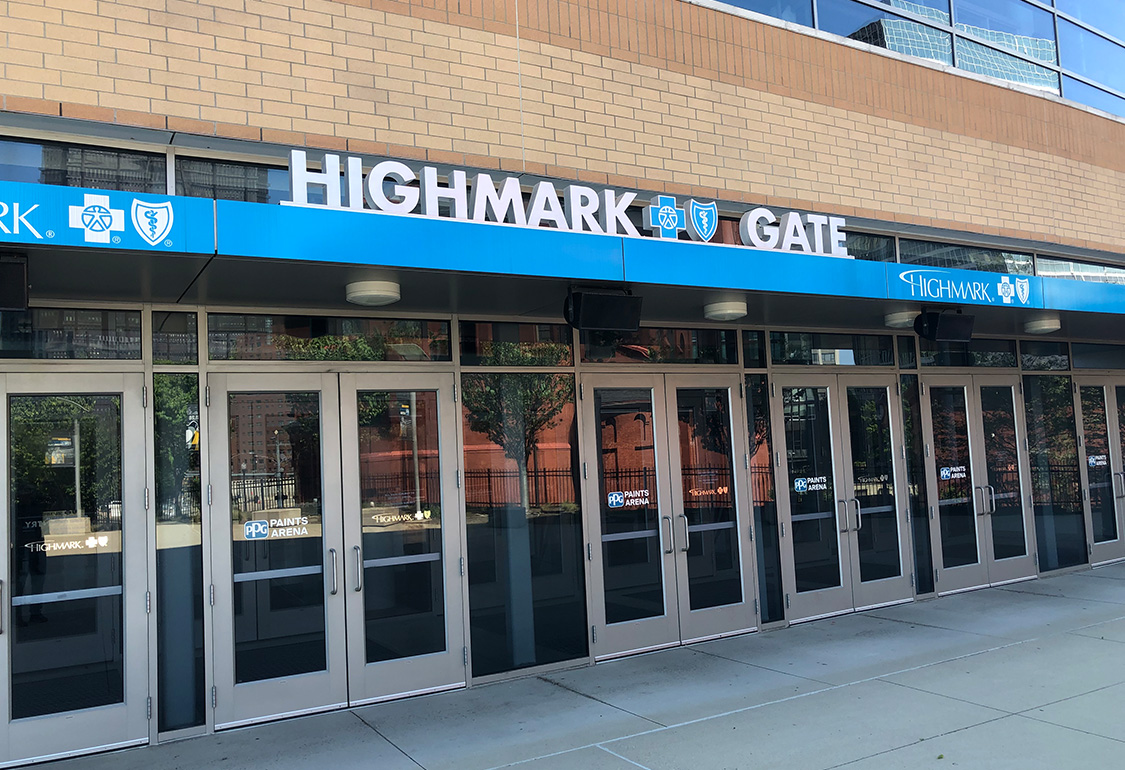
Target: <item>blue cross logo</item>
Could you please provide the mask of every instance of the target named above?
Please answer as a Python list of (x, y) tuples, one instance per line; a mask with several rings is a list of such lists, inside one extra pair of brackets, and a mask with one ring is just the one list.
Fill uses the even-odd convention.
[(684, 208), (677, 207), (676, 200), (673, 196), (660, 195), (651, 200), (653, 204), (643, 210), (643, 226), (662, 238), (676, 239), (680, 231), (686, 229), (686, 220)]

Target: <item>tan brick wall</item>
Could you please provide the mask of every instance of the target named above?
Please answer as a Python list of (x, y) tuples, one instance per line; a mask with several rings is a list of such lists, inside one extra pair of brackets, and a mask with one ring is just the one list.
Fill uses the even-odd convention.
[(0, 108), (166, 128), (183, 131), (542, 173), (603, 183), (812, 209), (1125, 252), (1116, 214), (1125, 207), (1125, 125), (1056, 103), (674, 0), (517, 0), (402, 0), (244, 0), (235, 11), (226, 0), (0, 0)]

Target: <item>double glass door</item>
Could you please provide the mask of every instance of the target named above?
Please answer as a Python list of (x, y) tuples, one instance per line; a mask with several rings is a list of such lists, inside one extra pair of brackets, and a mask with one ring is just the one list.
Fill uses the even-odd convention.
[(1125, 511), (1125, 468), (1122, 464), (1122, 451), (1125, 439), (1122, 429), (1125, 424), (1125, 415), (1121, 411), (1125, 403), (1125, 386), (1110, 378), (1094, 377), (1076, 377), (1075, 382), (1075, 395), (1081, 427), (1079, 447), (1083, 504), (1086, 523), (1086, 537), (1091, 565), (1125, 559), (1125, 540), (1122, 536), (1122, 516)]
[(3, 469), (5, 524), (0, 533), (0, 665), (0, 680), (8, 690), (0, 700), (0, 764), (91, 749), (147, 742), (148, 626), (146, 591), (147, 514), (146, 510), (143, 381), (142, 374), (12, 375), (0, 376), (4, 415), (0, 423), (0, 444), (5, 450)]
[(900, 408), (895, 378), (875, 375), (784, 375), (775, 377), (772, 390), (773, 424), (782, 428), (776, 437), (778, 482), (782, 492), (778, 494), (783, 579), (788, 619), (798, 621), (912, 599), (913, 594), (903, 538), (907, 528)]
[(581, 381), (584, 445), (594, 450), (584, 469), (586, 510), (596, 513), (589, 516), (593, 650), (598, 659), (755, 628), (751, 559), (745, 479), (734, 458), (745, 446), (739, 376), (585, 375)]
[(214, 441), (211, 454), (214, 595), (215, 723), (219, 729), (284, 715), (376, 701), (391, 696), (464, 685), (462, 596), (456, 474), (455, 421), (452, 375), (306, 375), (210, 375), (209, 386)]
[(1021, 417), (1023, 409), (1018, 376), (1004, 376), (959, 375), (923, 377), (923, 419), (928, 497), (931, 502), (931, 539), (935, 546), (936, 589), (939, 594), (1028, 578), (1035, 575), (1032, 516), (1024, 451), (1026, 438)]

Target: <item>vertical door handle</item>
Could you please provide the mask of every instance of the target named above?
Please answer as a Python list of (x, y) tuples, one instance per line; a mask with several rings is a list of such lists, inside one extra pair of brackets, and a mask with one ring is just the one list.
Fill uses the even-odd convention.
[[(1115, 491), (1115, 496), (1119, 498), (1125, 497), (1125, 472), (1118, 472), (1113, 474), (1114, 487)], [(1120, 493), (1118, 490), (1117, 483), (1119, 476), (1122, 483)]]
[(850, 528), (848, 522), (848, 499), (837, 499), (837, 513), (839, 513), (839, 508), (842, 504), (844, 507), (844, 511), (842, 527), (839, 531), (842, 533), (846, 533), (850, 531)]
[(684, 552), (688, 552), (690, 547), (690, 540), (688, 526), (688, 517), (684, 514), (678, 515), (683, 519), (684, 527), (684, 543), (680, 550)]
[[(987, 507), (985, 497), (985, 491), (983, 486), (978, 486), (973, 488), (973, 505), (977, 516), (984, 516), (987, 512)], [(979, 508), (977, 505), (977, 494), (979, 492), (981, 498)]]
[(672, 518), (669, 516), (665, 516), (661, 518), (667, 526), (667, 531), (666, 529), (667, 536), (664, 550), (664, 554), (670, 554), (674, 552)]
[(3, 596), (3, 582), (4, 581), (0, 580), (0, 635), (4, 634), (3, 633), (3, 622), (5, 613), (4, 609)]
[(862, 529), (862, 512), (861, 505), (858, 498), (852, 498), (851, 501), (855, 505), (856, 523), (855, 531), (857, 532)]
[(985, 485), (985, 487), (988, 491), (989, 495), (989, 504), (988, 513), (993, 515), (996, 511), (996, 496), (994, 488), (992, 485)]
[(338, 595), (338, 575), (337, 552), (335, 548), (329, 549), (331, 565), (331, 586), (330, 595)]
[(357, 570), (356, 577), (356, 583), (354, 589), (355, 592), (362, 592), (363, 588), (363, 573), (364, 567), (362, 555), (362, 550), (360, 546), (357, 545), (353, 547), (356, 557), (356, 566)]

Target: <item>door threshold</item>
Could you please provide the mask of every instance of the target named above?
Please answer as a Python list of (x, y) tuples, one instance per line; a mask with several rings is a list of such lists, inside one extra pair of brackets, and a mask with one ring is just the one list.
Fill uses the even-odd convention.
[(835, 611), (827, 613), (795, 619), (789, 619), (789, 624), (794, 625), (818, 620), (850, 614), (856, 611), (853, 607), (843, 610)]
[(350, 702), (349, 708), (357, 708), (369, 705), (407, 698), (433, 694), (466, 688), (466, 682), (462, 682), (434, 687), (379, 696)]
[(756, 626), (731, 631), (714, 634), (688, 639), (682, 640), (684, 645), (696, 644), (735, 636), (749, 634), (758, 630)]
[(630, 656), (653, 652), (681, 646), (679, 641), (666, 643), (619, 652), (611, 653), (601, 656), (595, 656), (595, 662), (602, 662)]
[(1091, 569), (1102, 567), (1125, 562), (1125, 556), (1121, 557), (1116, 557), (1103, 561), (1092, 563), (1089, 565)]
[(992, 587), (1000, 587), (1034, 580), (1038, 580), (1038, 575), (1031, 575), (997, 582), (989, 584)]
[(27, 758), (5, 762), (0, 762), (0, 768), (9, 768), (50, 761), (54, 761), (99, 753), (103, 753), (144, 746), (150, 743), (149, 738), (143, 738), (111, 744)]
[(229, 722), (215, 725), (216, 732), (297, 717), (327, 712), (342, 709), (348, 706), (347, 702), (343, 702), (304, 709), (291, 711)]
[(973, 591), (979, 590), (991, 587), (992, 586), (988, 583), (981, 584), (937, 593), (938, 597), (953, 595)]
[(884, 608), (901, 605), (902, 604), (911, 603), (914, 601), (914, 597), (908, 597), (906, 598), (898, 599), (891, 601), (855, 608), (855, 612), (861, 612)]

